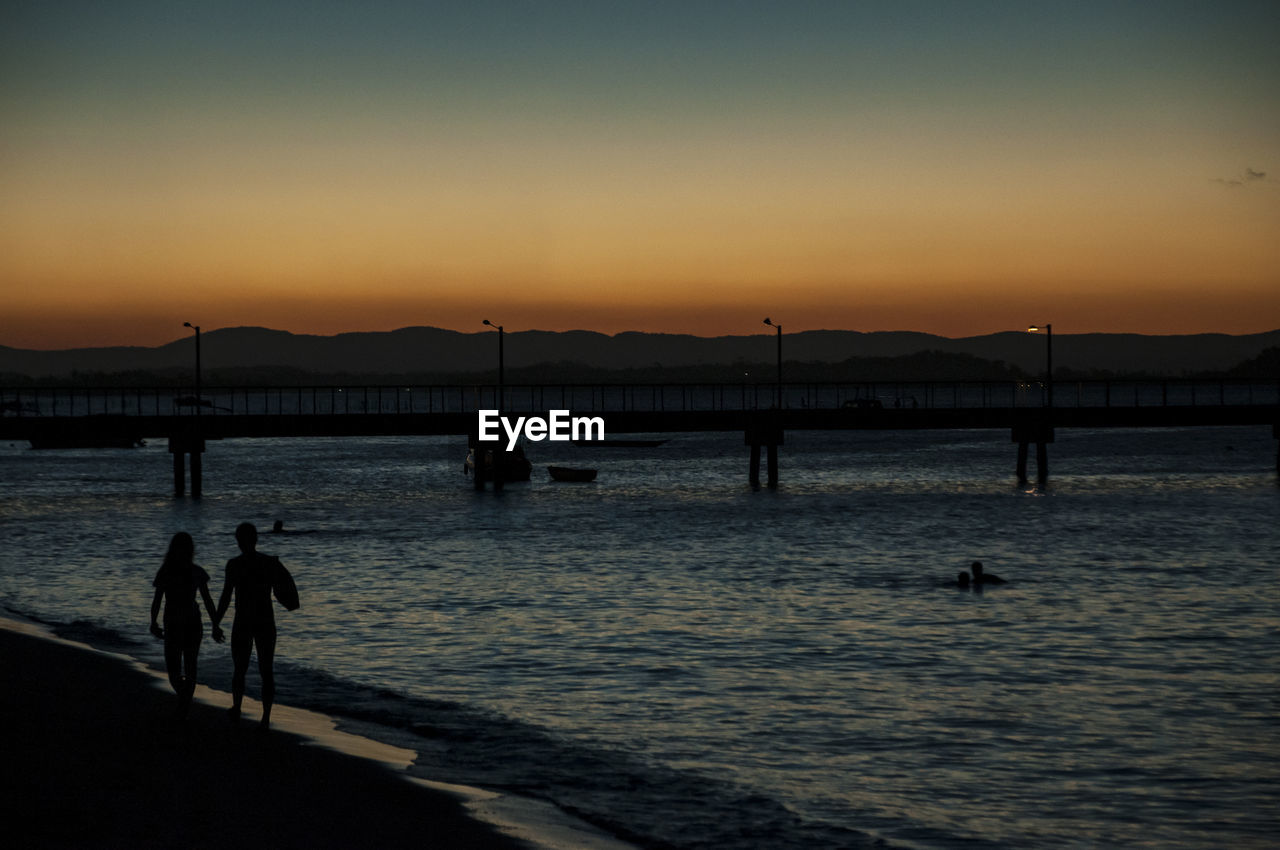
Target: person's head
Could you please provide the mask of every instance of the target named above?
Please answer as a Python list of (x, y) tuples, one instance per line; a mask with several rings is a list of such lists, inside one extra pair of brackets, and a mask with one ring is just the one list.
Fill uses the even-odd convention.
[(235, 534), (238, 545), (243, 552), (248, 553), (255, 551), (258, 535), (256, 528), (252, 523), (246, 522), (240, 524), (237, 528)]
[(194, 542), (192, 537), (189, 533), (180, 531), (174, 534), (171, 539), (165, 559), (165, 563), (180, 564), (189, 564), (193, 561), (194, 553)]
[(275, 519), (272, 530), (276, 533), (282, 532), (284, 527), (283, 521), (280, 519)]
[(967, 572), (962, 571), (958, 573), (957, 582), (958, 586), (962, 588), (967, 588), (970, 583), (970, 578)]
[(984, 568), (982, 562), (978, 561), (974, 561), (971, 565), (971, 569), (974, 579), (980, 579), (982, 578)]

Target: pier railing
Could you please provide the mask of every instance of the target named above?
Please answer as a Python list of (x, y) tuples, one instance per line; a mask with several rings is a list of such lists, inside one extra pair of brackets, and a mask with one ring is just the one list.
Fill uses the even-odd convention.
[[(0, 388), (0, 414), (6, 417), (324, 415), (465, 413), (484, 408), (534, 412), (561, 409), (584, 413), (738, 411), (770, 409), (776, 405), (778, 386), (774, 382), (719, 384), (571, 384), (507, 385), (500, 404), (497, 385), (248, 387), (203, 387), (198, 399), (193, 387), (130, 388), (26, 387)], [(783, 407), (794, 410), (879, 409), (925, 409), (948, 410), (1044, 407), (1048, 396), (1044, 382), (787, 383), (782, 386)], [(1054, 408), (1107, 408), (1273, 406), (1280, 404), (1280, 381), (1234, 380), (1169, 380), (1161, 381), (1054, 381)]]

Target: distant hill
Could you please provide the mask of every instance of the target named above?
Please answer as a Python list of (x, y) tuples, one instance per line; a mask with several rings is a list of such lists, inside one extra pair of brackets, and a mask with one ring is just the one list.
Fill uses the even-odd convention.
[(1280, 347), (1272, 347), (1263, 351), (1256, 357), (1242, 363), (1227, 371), (1226, 377), (1248, 377), (1271, 376), (1280, 382)]
[[(495, 332), (462, 333), (437, 328), (411, 327), (389, 332), (350, 333), (333, 336), (302, 335), (262, 328), (242, 327), (210, 331), (202, 335), (202, 364), (206, 372), (271, 369), (304, 374), (355, 375), (481, 375), (495, 371), (497, 349)], [(652, 373), (733, 364), (774, 364), (774, 334), (717, 337), (629, 332), (612, 336), (586, 331), (557, 332), (523, 331), (505, 335), (505, 358), (510, 381), (522, 370), (549, 364), (573, 364), (591, 371), (633, 370)], [(1203, 372), (1225, 372), (1280, 345), (1280, 331), (1236, 336), (1221, 334), (1150, 336), (1134, 334), (1056, 334), (1053, 339), (1055, 368), (1065, 374), (1098, 372), (1175, 376)], [(1046, 342), (1042, 335), (1012, 332), (956, 339), (914, 332), (806, 331), (783, 336), (785, 361), (801, 364), (841, 364), (853, 358), (898, 358), (930, 352), (974, 358), (1030, 374), (1044, 372)], [(41, 351), (0, 347), (0, 374), (40, 379), (64, 379), (76, 373), (190, 373), (193, 361), (193, 340), (186, 336), (163, 346), (99, 348)], [(961, 367), (953, 360), (943, 371)]]

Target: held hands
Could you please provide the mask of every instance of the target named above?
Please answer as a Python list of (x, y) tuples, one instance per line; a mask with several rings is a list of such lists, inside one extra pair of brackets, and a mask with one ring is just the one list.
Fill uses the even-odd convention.
[(150, 633), (158, 639), (164, 640), (164, 630), (156, 621), (152, 621), (150, 625)]
[(213, 624), (211, 632), (213, 639), (216, 643), (223, 643), (225, 639), (224, 632), (218, 624)]

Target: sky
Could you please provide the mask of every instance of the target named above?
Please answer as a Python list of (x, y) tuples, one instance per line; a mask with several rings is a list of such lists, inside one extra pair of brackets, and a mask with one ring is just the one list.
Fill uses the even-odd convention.
[(427, 325), (479, 333), (484, 317), (514, 330), (651, 331), (708, 335), (767, 333), (766, 315), (789, 330), (916, 330), (960, 338), (1052, 322), (1057, 332), (1254, 333), (1280, 326), (1280, 2), (800, 1), (478, 2), (0, 1), (0, 345), (40, 349), (165, 343), (189, 334), (183, 322), (214, 328), (250, 325), (321, 335)]

